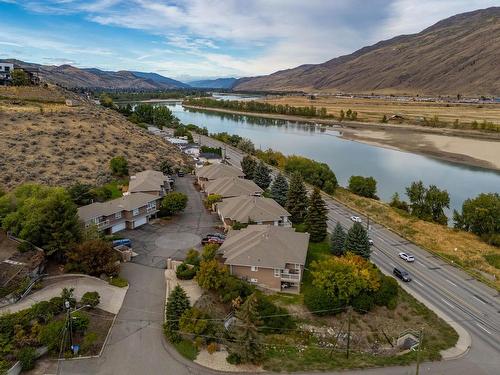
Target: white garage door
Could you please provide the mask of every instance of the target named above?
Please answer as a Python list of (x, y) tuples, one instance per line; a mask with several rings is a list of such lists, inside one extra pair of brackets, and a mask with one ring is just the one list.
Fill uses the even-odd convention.
[(147, 218), (145, 217), (138, 219), (134, 221), (134, 228), (136, 228), (147, 223)]
[(111, 231), (111, 233), (114, 233), (125, 229), (126, 228), (126, 224), (125, 223), (122, 223), (112, 226)]

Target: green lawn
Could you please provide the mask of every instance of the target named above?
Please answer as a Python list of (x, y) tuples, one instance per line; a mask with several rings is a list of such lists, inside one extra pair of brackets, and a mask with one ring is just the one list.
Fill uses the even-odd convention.
[(108, 183), (103, 186), (108, 189), (112, 192), (111, 200), (112, 199), (120, 198), (123, 195), (121, 190), (121, 186), (126, 185), (128, 185), (128, 181), (126, 179), (122, 179), (120, 180), (116, 180)]

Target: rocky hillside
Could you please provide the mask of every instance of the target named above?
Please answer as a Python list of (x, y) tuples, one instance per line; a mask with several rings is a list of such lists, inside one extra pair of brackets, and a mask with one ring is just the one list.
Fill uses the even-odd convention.
[(103, 108), (90, 102), (80, 101), (79, 106), (71, 107), (64, 104), (66, 98), (78, 99), (75, 95), (54, 87), (45, 88), (37, 87), (0, 87), (0, 171), (0, 189), (10, 189), (21, 183), (29, 181), (53, 185), (69, 185), (79, 182), (98, 184), (105, 182), (109, 177), (109, 160), (115, 156), (122, 155), (128, 160), (131, 173), (158, 166), (161, 160), (169, 159), (174, 165), (186, 165), (189, 161), (176, 147), (130, 122), (114, 110)]
[(149, 73), (126, 71), (104, 71), (96, 68), (82, 69), (69, 65), (52, 66), (29, 63), (17, 60), (12, 60), (0, 60), (1, 61), (12, 62), (22, 67), (37, 68), (43, 81), (58, 85), (67, 88), (101, 89), (126, 90), (162, 90), (169, 89), (188, 88), (189, 85), (155, 73)]
[(457, 15), (441, 21), (417, 34), (399, 36), (359, 50), (349, 55), (338, 57), (324, 63), (315, 65), (303, 65), (296, 68), (277, 72), (271, 75), (252, 78), (244, 78), (236, 82), (234, 89), (252, 91), (320, 91), (367, 92), (425, 94), (500, 95), (500, 6)]

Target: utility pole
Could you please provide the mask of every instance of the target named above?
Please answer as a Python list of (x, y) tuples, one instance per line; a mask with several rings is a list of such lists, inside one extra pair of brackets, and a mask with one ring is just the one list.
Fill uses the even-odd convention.
[(417, 358), (416, 371), (416, 375), (419, 375), (420, 357), (421, 348), (422, 344), (423, 336), (423, 329), (422, 327), (419, 331), (419, 340), (417, 352)]
[(347, 345), (346, 358), (349, 359), (350, 345), (351, 327), (351, 308), (349, 305), (348, 310), (348, 328)]
[(72, 325), (71, 308), (70, 302), (67, 299), (65, 302), (65, 306), (67, 310), (67, 317), (68, 329), (70, 344), (70, 349), (73, 350), (73, 344)]

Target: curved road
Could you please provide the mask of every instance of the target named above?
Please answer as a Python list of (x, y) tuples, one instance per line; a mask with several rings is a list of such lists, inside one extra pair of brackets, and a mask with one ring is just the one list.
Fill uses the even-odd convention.
[[(430, 303), (446, 315), (446, 320), (453, 324), (457, 324), (464, 328), (471, 336), (471, 350), (459, 360), (452, 361), (461, 365), (454, 370), (455, 374), (498, 374), (500, 366), (500, 294), (491, 288), (475, 280), (469, 275), (412, 243), (402, 238), (391, 231), (376, 223), (372, 223), (369, 233), (374, 242), (374, 247), (371, 259), (385, 274), (391, 274), (394, 266), (398, 265), (408, 270), (412, 277), (412, 281), (404, 285), (405, 289), (412, 293), (424, 303)], [(359, 214), (328, 196), (323, 196), (329, 210), (328, 215), (329, 219), (328, 225), (331, 232), (338, 220), (344, 228), (349, 228), (352, 224), (350, 217)], [(225, 149), (230, 163), (239, 168), (244, 153), (209, 137), (199, 136), (202, 144)], [(405, 252), (413, 254), (416, 260), (413, 264), (407, 263), (398, 257), (398, 252)], [(447, 367), (446, 362), (440, 362), (442, 367)], [(365, 225), (367, 218), (362, 218)]]

